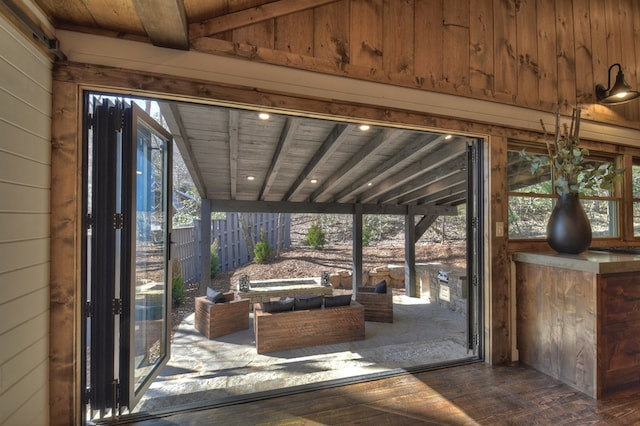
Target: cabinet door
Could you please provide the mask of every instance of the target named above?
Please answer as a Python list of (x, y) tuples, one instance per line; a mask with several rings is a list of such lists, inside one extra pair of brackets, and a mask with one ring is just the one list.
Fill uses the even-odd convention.
[(599, 387), (602, 395), (633, 385), (640, 384), (640, 274), (634, 273), (622, 273), (602, 276), (599, 308), (600, 330), (598, 341), (598, 367), (600, 380)]

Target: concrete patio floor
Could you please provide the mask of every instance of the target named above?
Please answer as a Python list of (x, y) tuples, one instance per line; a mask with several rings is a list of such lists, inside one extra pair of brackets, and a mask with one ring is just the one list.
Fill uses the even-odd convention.
[(194, 314), (185, 318), (176, 332), (171, 350), (171, 359), (141, 400), (134, 412), (153, 411), (186, 404), (209, 403), (256, 393), (386, 372), (395, 370), (464, 359), (473, 356), (466, 349), (466, 317), (435, 304), (430, 304), (424, 299), (394, 295), (394, 323), (365, 322), (365, 340), (264, 354), (256, 354), (252, 312), (249, 329), (211, 340), (206, 339), (194, 327)]

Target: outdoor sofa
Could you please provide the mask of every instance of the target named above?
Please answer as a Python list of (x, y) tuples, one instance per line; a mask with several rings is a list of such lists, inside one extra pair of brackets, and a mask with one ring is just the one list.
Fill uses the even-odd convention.
[[(272, 303), (281, 303), (285, 306), (291, 299), (285, 299), (280, 301), (264, 302), (254, 305), (254, 330), (257, 353), (261, 354), (320, 345), (325, 345), (365, 339), (364, 307), (359, 303), (351, 299), (351, 294), (338, 296), (317, 296), (302, 298), (298, 296), (288, 310), (266, 312), (266, 308)], [(312, 298), (319, 298), (324, 302), (319, 306), (310, 307)], [(340, 306), (331, 306), (341, 297), (347, 304)], [(298, 309), (294, 309), (295, 302), (305, 299), (306, 303), (298, 303)]]

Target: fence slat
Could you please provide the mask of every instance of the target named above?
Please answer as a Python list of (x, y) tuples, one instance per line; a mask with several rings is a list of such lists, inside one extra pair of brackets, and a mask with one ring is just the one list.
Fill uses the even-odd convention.
[[(225, 272), (251, 262), (253, 257), (253, 253), (249, 253), (237, 213), (226, 214), (226, 220), (212, 220), (211, 242), (218, 240), (218, 253), (220, 272)], [(198, 243), (200, 236), (198, 230), (199, 226), (174, 228), (172, 231), (173, 251), (173, 258), (180, 262), (182, 275), (186, 283), (198, 282), (200, 274), (198, 268), (199, 264)], [(254, 243), (260, 240), (260, 229), (264, 229), (269, 243), (275, 252), (277, 242), (278, 226), (277, 214), (265, 214), (252, 213), (249, 219)], [(284, 214), (280, 226), (283, 237), (281, 243), (281, 249), (285, 249), (290, 247), (291, 238), (290, 234), (291, 220), (290, 214)]]

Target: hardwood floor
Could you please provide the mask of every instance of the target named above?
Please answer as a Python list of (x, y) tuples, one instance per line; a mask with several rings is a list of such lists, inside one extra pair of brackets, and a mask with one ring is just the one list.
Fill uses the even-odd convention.
[(141, 426), (196, 425), (218, 425), (323, 424), (334, 425), (338, 424), (407, 425), (411, 424), (442, 425), (627, 425), (640, 424), (640, 390), (629, 391), (599, 400), (595, 400), (548, 376), (527, 367), (491, 367), (481, 363), (466, 365), (348, 385), (215, 408), (202, 408), (142, 420), (119, 423)]

